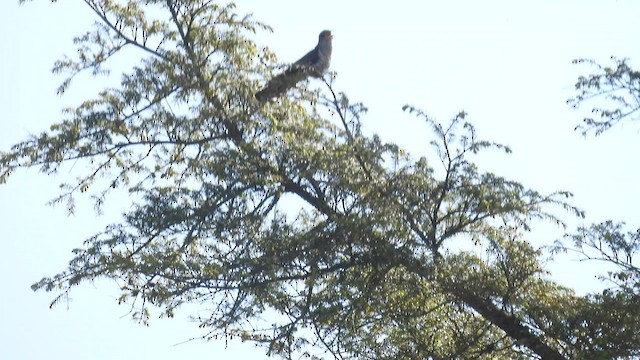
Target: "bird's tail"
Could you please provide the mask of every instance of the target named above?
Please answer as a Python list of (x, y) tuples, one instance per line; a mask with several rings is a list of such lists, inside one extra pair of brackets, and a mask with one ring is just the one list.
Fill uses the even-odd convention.
[(305, 69), (298, 67), (293, 67), (288, 69), (284, 72), (271, 79), (266, 85), (265, 87), (255, 94), (255, 98), (260, 102), (265, 102), (273, 98), (280, 97), (299, 82), (305, 79), (309, 74)]

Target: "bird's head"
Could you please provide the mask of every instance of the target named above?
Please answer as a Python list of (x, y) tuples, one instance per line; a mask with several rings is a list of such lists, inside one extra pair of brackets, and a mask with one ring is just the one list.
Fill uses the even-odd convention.
[(330, 30), (325, 30), (321, 32), (319, 36), (319, 41), (321, 41), (325, 39), (330, 40), (334, 37), (333, 36)]

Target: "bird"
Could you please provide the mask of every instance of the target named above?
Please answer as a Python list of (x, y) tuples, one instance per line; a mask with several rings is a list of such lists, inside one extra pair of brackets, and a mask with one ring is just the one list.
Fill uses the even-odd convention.
[(321, 77), (329, 69), (332, 51), (332, 40), (333, 36), (330, 30), (324, 30), (319, 34), (317, 46), (291, 65), (287, 70), (271, 79), (260, 91), (255, 94), (255, 98), (260, 102), (264, 102), (270, 99), (280, 96), (299, 82), (309, 77)]

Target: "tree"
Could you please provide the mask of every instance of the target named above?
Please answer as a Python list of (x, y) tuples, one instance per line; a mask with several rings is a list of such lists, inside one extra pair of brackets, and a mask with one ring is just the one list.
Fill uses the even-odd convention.
[[(596, 68), (598, 72), (584, 76), (580, 76), (575, 85), (577, 95), (566, 102), (575, 109), (586, 102), (596, 102), (591, 111), (596, 117), (585, 117), (582, 124), (575, 127), (584, 135), (593, 130), (597, 136), (625, 119), (633, 120), (637, 119), (637, 113), (640, 109), (640, 73), (629, 66), (629, 59), (623, 58), (611, 57), (613, 66), (604, 66), (591, 59), (575, 59), (573, 64), (587, 64)], [(605, 100), (601, 106), (596, 100)]]
[[(640, 267), (634, 264), (640, 253), (640, 228), (634, 231), (624, 231), (625, 223), (608, 220), (600, 223), (579, 227), (575, 233), (566, 235), (572, 245), (557, 241), (555, 251), (578, 253), (584, 260), (604, 262), (615, 269), (600, 277), (612, 285), (601, 293), (589, 295), (590, 305), (583, 316), (585, 320), (579, 325), (587, 335), (582, 341), (588, 341), (603, 354), (609, 358), (622, 357), (628, 354), (638, 354), (637, 346), (640, 342), (640, 320), (635, 314), (640, 303)], [(601, 119), (589, 117), (583, 118), (583, 124), (575, 127), (585, 135), (592, 130), (598, 136), (623, 120), (636, 120), (637, 111), (640, 110), (640, 73), (629, 66), (629, 59), (612, 57), (613, 66), (604, 66), (591, 59), (574, 59), (575, 64), (588, 64), (596, 67), (597, 73), (579, 77), (575, 86), (578, 94), (566, 102), (575, 109), (585, 102), (600, 102), (590, 110)], [(589, 352), (583, 352), (581, 356), (588, 358)]]
[[(67, 269), (32, 285), (35, 290), (58, 291), (53, 306), (79, 284), (99, 278), (114, 279), (122, 290), (120, 301), (137, 303), (135, 316), (147, 323), (155, 310), (168, 317), (185, 303), (205, 304), (210, 313), (197, 319), (210, 337), (237, 336), (266, 346), (268, 353), (290, 359), (296, 353), (343, 358), (351, 356), (376, 359), (471, 358), (609, 358), (614, 348), (618, 357), (638, 355), (635, 327), (605, 321), (608, 303), (600, 298), (578, 296), (548, 279), (541, 263), (542, 251), (527, 243), (527, 232), (535, 218), (563, 224), (552, 212), (561, 209), (580, 217), (583, 213), (566, 202), (569, 192), (543, 194), (492, 173), (479, 171), (469, 156), (492, 148), (508, 153), (510, 148), (479, 138), (463, 112), (443, 126), (412, 105), (403, 109), (431, 125), (435, 156), (414, 160), (397, 145), (363, 135), (359, 124), (367, 109), (334, 89), (333, 75), (325, 77), (323, 88), (299, 87), (277, 101), (261, 104), (253, 96), (276, 66), (274, 54), (257, 48), (250, 35), (269, 26), (234, 13), (234, 7), (201, 0), (112, 1), (85, 0), (99, 20), (92, 31), (77, 38), (78, 56), (57, 62), (54, 70), (70, 75), (58, 90), (64, 92), (78, 72), (102, 73), (115, 55), (131, 48), (141, 59), (123, 72), (120, 84), (68, 111), (66, 119), (0, 154), (0, 180), (5, 181), (18, 168), (37, 166), (46, 174), (55, 173), (69, 161), (85, 161), (77, 181), (67, 185), (55, 200), (65, 202), (72, 213), (75, 196), (89, 192), (99, 208), (115, 188), (129, 191), (135, 204), (121, 223), (113, 224), (78, 248)], [(610, 330), (618, 335), (607, 337), (606, 347), (594, 341), (594, 334)], [(627, 322), (637, 325), (637, 315), (630, 314)], [(589, 321), (596, 310), (602, 317)]]
[[(640, 305), (640, 267), (634, 264), (634, 260), (640, 252), (640, 229), (629, 232), (623, 231), (624, 223), (615, 223), (609, 220), (602, 223), (579, 227), (576, 233), (566, 235), (573, 243), (572, 247), (557, 241), (557, 250), (577, 252), (586, 260), (604, 262), (610, 265), (614, 265), (616, 270), (609, 271), (607, 275), (600, 277), (614, 285), (601, 293), (589, 295), (590, 304), (585, 309), (586, 313), (580, 315), (584, 320), (579, 324), (572, 325), (582, 329), (586, 336), (580, 342), (588, 341), (595, 350), (609, 358), (623, 357), (628, 354), (638, 354), (637, 348), (640, 341), (640, 321), (637, 315), (637, 310)], [(589, 358), (590, 352), (582, 351), (580, 355), (585, 358)]]

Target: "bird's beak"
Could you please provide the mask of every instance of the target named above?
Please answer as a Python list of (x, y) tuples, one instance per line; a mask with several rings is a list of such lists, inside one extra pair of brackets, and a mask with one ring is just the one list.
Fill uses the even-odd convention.
[(332, 39), (333, 37), (332, 33), (329, 33), (325, 35), (325, 38)]

